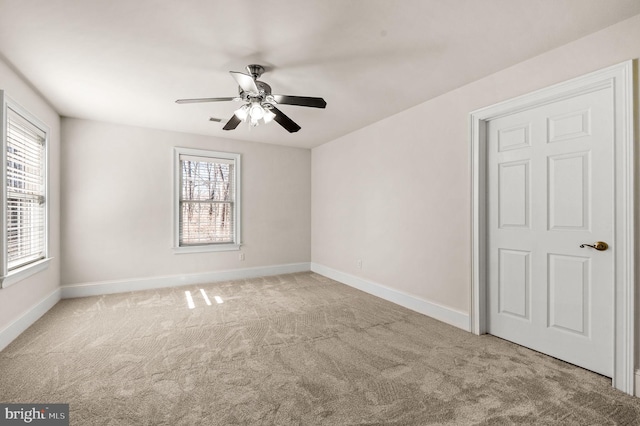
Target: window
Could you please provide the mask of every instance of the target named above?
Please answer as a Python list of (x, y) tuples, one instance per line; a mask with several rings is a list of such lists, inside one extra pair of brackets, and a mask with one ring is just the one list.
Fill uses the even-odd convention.
[(0, 92), (2, 100), (3, 144), (3, 169), (4, 192), (2, 199), (2, 287), (6, 287), (46, 267), (47, 255), (48, 212), (47, 195), (47, 145), (48, 127)]
[(240, 204), (239, 200), (240, 182), (240, 155), (227, 153), (183, 148), (175, 148), (176, 167), (176, 189), (175, 212), (176, 222), (175, 245), (178, 251), (207, 251), (238, 250), (240, 245)]

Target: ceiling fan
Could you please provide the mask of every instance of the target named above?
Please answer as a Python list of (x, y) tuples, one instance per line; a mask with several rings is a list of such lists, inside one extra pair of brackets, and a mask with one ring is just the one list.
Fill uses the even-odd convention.
[(266, 71), (262, 65), (252, 64), (246, 67), (248, 74), (233, 71), (229, 72), (239, 85), (239, 97), (204, 98), (190, 99), (179, 99), (175, 102), (180, 104), (210, 102), (235, 101), (244, 103), (225, 124), (222, 130), (233, 130), (242, 122), (247, 122), (252, 126), (257, 126), (261, 120), (266, 124), (274, 120), (291, 133), (298, 131), (302, 128), (276, 107), (276, 105), (292, 105), (319, 108), (326, 108), (326, 102), (321, 98), (271, 94), (271, 86), (257, 79)]

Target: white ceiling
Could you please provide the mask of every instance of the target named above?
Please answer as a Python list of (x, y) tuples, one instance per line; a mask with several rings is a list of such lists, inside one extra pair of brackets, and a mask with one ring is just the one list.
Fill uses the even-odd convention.
[[(63, 116), (74, 117), (238, 139), (312, 148), (465, 84), (640, 13), (640, 0), (236, 0), (232, 1), (191, 0), (0, 0), (0, 52)], [(233, 131), (222, 131), (222, 126), (238, 106), (235, 102), (177, 105), (174, 99), (237, 96), (237, 86), (227, 71), (242, 71), (250, 63), (262, 64), (269, 70), (261, 77), (278, 94), (323, 97), (327, 102), (326, 110), (283, 105), (279, 108), (303, 128), (292, 135), (275, 123), (251, 129), (243, 124)], [(224, 118), (222, 124), (208, 121), (209, 117)]]

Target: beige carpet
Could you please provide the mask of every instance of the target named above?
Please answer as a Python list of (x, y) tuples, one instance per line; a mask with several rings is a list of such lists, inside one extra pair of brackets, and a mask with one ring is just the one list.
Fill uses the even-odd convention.
[[(478, 337), (312, 273), (303, 273), (248, 280), (62, 301), (0, 354), (0, 402), (70, 403), (71, 425), (404, 425), (450, 424), (637, 425), (640, 418), (640, 400), (612, 389), (609, 379), (490, 336)], [(184, 290), (191, 290), (196, 308), (188, 309)], [(212, 304), (207, 306), (199, 288), (204, 289)], [(214, 301), (218, 295), (224, 303)]]

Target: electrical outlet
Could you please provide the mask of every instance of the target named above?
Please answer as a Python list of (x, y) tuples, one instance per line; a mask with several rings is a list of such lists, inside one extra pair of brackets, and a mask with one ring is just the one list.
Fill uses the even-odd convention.
[(245, 254), (243, 253), (239, 253), (239, 259), (240, 261), (244, 261), (245, 259)]
[(359, 259), (357, 261), (357, 267), (360, 269), (362, 269), (362, 261), (363, 260)]

